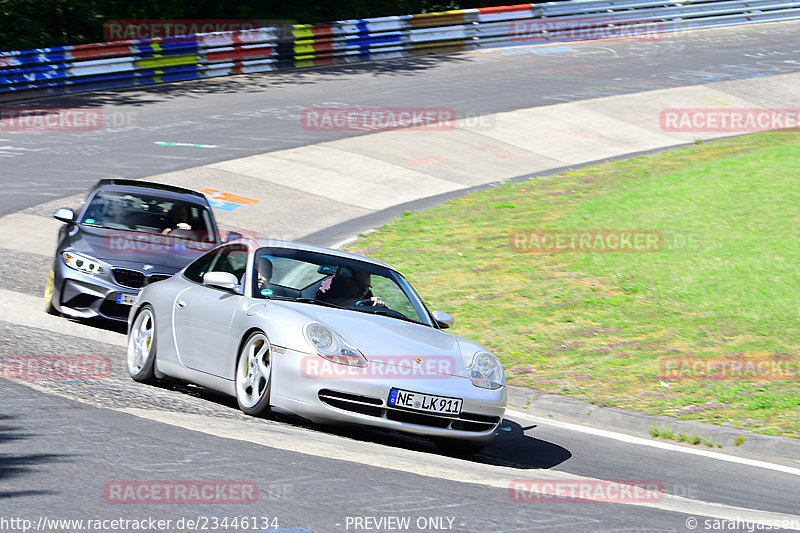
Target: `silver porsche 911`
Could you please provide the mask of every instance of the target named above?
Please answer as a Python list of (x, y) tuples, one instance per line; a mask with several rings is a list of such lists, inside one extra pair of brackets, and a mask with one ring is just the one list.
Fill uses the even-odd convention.
[(131, 377), (140, 382), (151, 382), (170, 376), (234, 396), (243, 412), (258, 416), (268, 411), (287, 412), (318, 423), (349, 423), (416, 434), (429, 438), (439, 447), (455, 453), (474, 453), (493, 442), (506, 407), (505, 373), (499, 360), (481, 345), (444, 331), (454, 323), (447, 313), (428, 310), (408, 281), (388, 265), (355, 254), (296, 243), (247, 239), (224, 244), (203, 255), (170, 279), (147, 285), (137, 297), (129, 316), (127, 361)]

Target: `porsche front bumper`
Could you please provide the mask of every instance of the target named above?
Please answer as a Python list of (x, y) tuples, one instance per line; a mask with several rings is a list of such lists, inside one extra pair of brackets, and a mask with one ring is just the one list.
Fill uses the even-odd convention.
[[(273, 406), (290, 412), (317, 423), (331, 423), (354, 424), (393, 430), (430, 437), (468, 440), (477, 443), (489, 443), (494, 439), (506, 408), (506, 388), (491, 390), (475, 387), (468, 378), (427, 372), (421, 372), (411, 375), (389, 372), (349, 372), (341, 377), (320, 377), (309, 375), (303, 362), (312, 355), (273, 346), (273, 389), (271, 393), (271, 402)], [(423, 394), (462, 399), (460, 415), (447, 415), (395, 407), (387, 403), (392, 388)]]

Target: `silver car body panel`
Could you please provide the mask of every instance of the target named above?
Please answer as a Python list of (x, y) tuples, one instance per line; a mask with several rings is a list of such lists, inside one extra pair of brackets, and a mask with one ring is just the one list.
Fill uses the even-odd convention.
[[(256, 298), (249, 294), (253, 272), (253, 252), (262, 247), (299, 249), (343, 257), (391, 268), (384, 264), (355, 254), (284, 241), (246, 240), (250, 254), (243, 286), (234, 292), (207, 286), (191, 281), (180, 272), (168, 280), (145, 287), (132, 307), (129, 319), (129, 326), (144, 303), (151, 305), (155, 311), (157, 354), (156, 375), (168, 375), (235, 396), (235, 367), (242, 344), (250, 332), (258, 330), (266, 334), (272, 350), (272, 383), (269, 402), (273, 408), (290, 412), (318, 423), (348, 423), (402, 431), (432, 437), (467, 439), (477, 443), (489, 443), (495, 436), (506, 407), (506, 387), (492, 390), (475, 387), (468, 377), (466, 368), (475, 353), (486, 349), (475, 343), (429, 325), (417, 324), (389, 317), (298, 302)], [(311, 322), (320, 322), (330, 327), (358, 348), (369, 362), (369, 371), (362, 376), (354, 366), (349, 369), (352, 375), (316, 376), (304, 371), (311, 358), (324, 362), (304, 335), (304, 327)], [(391, 388), (464, 400), (460, 417), (414, 412), (386, 405)], [(446, 362), (443, 367), (420, 367), (408, 376), (408, 368), (432, 358)], [(340, 371), (346, 366), (328, 362)]]

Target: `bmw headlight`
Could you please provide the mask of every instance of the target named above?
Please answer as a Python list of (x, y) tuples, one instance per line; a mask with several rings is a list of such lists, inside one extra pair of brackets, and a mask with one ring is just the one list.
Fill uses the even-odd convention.
[(502, 387), (505, 383), (505, 379), (504, 370), (499, 360), (493, 355), (486, 351), (479, 351), (474, 355), (472, 363), (467, 369), (471, 382), (477, 387), (489, 389), (497, 389)]
[(94, 275), (98, 275), (103, 273), (103, 269), (99, 261), (89, 256), (70, 251), (66, 251), (62, 253), (62, 257), (66, 265), (81, 272)]
[(312, 322), (305, 327), (305, 334), (307, 339), (316, 350), (319, 355), (326, 359), (336, 363), (353, 366), (363, 367), (367, 367), (367, 360), (359, 350), (340, 335), (330, 328), (320, 323)]

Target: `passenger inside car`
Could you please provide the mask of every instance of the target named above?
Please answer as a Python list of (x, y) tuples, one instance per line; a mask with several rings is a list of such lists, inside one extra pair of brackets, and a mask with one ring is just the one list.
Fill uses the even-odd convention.
[(262, 256), (257, 259), (256, 268), (257, 273), (256, 278), (256, 294), (263, 294), (262, 291), (271, 290), (269, 286), (273, 271), (273, 266), (271, 261), (266, 257)]

